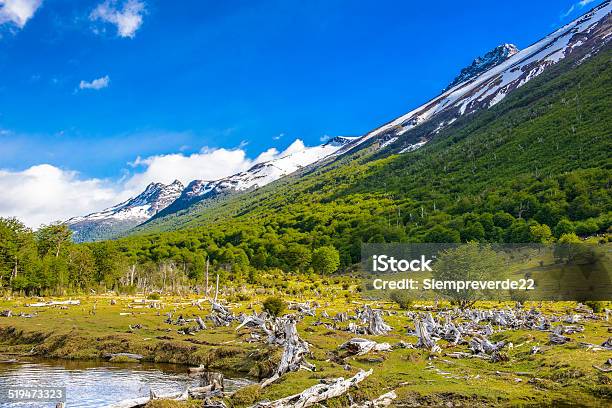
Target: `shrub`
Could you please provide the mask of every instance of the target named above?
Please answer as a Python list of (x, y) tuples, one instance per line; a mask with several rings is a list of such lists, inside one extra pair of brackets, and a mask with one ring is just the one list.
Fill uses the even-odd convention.
[(283, 300), (277, 297), (269, 297), (263, 301), (263, 306), (264, 310), (268, 313), (273, 316), (279, 316), (283, 312), (285, 308), (285, 304)]
[(338, 251), (335, 247), (331, 246), (324, 246), (316, 249), (313, 253), (312, 260), (312, 264), (313, 268), (317, 273), (326, 274), (330, 274), (336, 272), (340, 264), (340, 256)]
[(249, 294), (245, 293), (238, 293), (235, 298), (238, 301), (249, 301), (251, 298)]
[(583, 303), (594, 311), (594, 313), (602, 313), (608, 304), (608, 303), (604, 301), (587, 301)]
[(156, 293), (152, 293), (147, 296), (147, 299), (152, 300), (160, 300), (160, 294)]
[(390, 293), (390, 299), (396, 303), (400, 308), (401, 309), (409, 309), (412, 305), (414, 300), (410, 298), (409, 294), (404, 291), (400, 290), (397, 290)]
[(241, 405), (250, 405), (255, 403), (260, 399), (261, 387), (257, 384), (247, 386), (239, 389), (230, 397), (233, 404), (240, 406)]
[(523, 304), (527, 301), (529, 300), (529, 294), (524, 290), (511, 290), (509, 291), (510, 299), (521, 304)]

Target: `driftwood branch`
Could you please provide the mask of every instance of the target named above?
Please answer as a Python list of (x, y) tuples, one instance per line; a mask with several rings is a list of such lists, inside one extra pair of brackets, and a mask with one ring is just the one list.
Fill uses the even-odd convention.
[(68, 300), (64, 301), (52, 301), (35, 303), (27, 304), (28, 307), (43, 307), (47, 306), (66, 305), (80, 305), (80, 300)]
[(368, 371), (360, 370), (356, 375), (348, 379), (340, 378), (329, 380), (324, 383), (315, 385), (307, 389), (300, 393), (271, 402), (261, 402), (253, 406), (253, 408), (301, 408), (308, 407), (331, 398), (337, 397), (345, 393), (353, 386), (359, 383), (373, 373), (372, 368)]
[(351, 354), (358, 355), (362, 355), (366, 354), (371, 351), (391, 351), (392, 346), (388, 343), (378, 343), (374, 341), (366, 339), (360, 338), (353, 338), (340, 346), (340, 349), (345, 349)]
[(151, 389), (150, 396), (124, 400), (120, 402), (106, 406), (106, 408), (138, 408), (143, 407), (152, 400), (159, 399), (169, 399), (179, 401), (186, 401), (189, 397), (189, 393), (187, 389), (183, 392), (164, 395), (156, 395)]
[(368, 401), (364, 403), (351, 405), (350, 408), (381, 408), (389, 406), (397, 396), (394, 390), (389, 392), (384, 394), (372, 401)]

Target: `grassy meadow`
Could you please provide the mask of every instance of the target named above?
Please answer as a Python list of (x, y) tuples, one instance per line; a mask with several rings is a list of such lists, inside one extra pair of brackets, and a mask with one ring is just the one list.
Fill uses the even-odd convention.
[[(492, 334), (491, 341), (504, 340), (513, 344), (506, 349), (507, 361), (493, 362), (475, 358), (452, 358), (446, 354), (456, 351), (468, 351), (465, 345), (452, 345), (440, 339), (441, 353), (432, 353), (424, 349), (395, 348), (388, 352), (372, 352), (359, 356), (350, 355), (338, 347), (351, 338), (362, 337), (394, 345), (401, 341), (414, 344), (417, 338), (406, 333), (414, 327), (413, 319), (405, 314), (410, 311), (437, 313), (432, 304), (412, 304), (409, 311), (401, 310), (396, 303), (371, 301), (361, 298), (357, 288), (360, 283), (349, 279), (323, 282), (312, 277), (312, 281), (289, 281), (289, 287), (301, 289), (294, 295), (280, 292), (276, 289), (263, 290), (247, 285), (229, 290), (220, 299), (234, 314), (260, 312), (265, 297), (281, 294), (286, 301), (316, 301), (319, 305), (315, 316), (305, 316), (297, 325), (299, 336), (310, 344), (311, 355), (306, 360), (316, 365), (316, 370), (291, 372), (267, 388), (251, 385), (225, 398), (229, 407), (245, 407), (265, 399), (273, 400), (300, 392), (326, 378), (349, 377), (361, 369), (373, 369), (373, 374), (357, 387), (343, 396), (327, 401), (329, 407), (350, 405), (349, 398), (355, 401), (371, 400), (391, 390), (397, 393), (396, 406), (609, 406), (612, 400), (612, 376), (594, 369), (612, 356), (612, 352), (590, 350), (579, 343), (601, 344), (612, 335), (612, 325), (601, 312), (593, 319), (581, 321), (585, 331), (569, 335), (571, 341), (562, 345), (549, 344), (548, 332), (532, 330), (505, 330)], [(270, 376), (279, 361), (282, 348), (249, 341), (250, 329), (235, 330), (237, 323), (216, 328), (207, 318), (211, 307), (210, 302), (195, 303), (197, 296), (160, 296), (160, 308), (152, 308), (139, 302), (143, 296), (101, 295), (72, 297), (81, 301), (81, 305), (28, 307), (28, 303), (37, 302), (35, 298), (3, 298), (0, 302), (0, 310), (12, 310), (13, 317), (0, 317), (0, 354), (3, 359), (21, 359), (33, 356), (72, 359), (106, 359), (105, 354), (125, 352), (144, 355), (144, 361), (177, 363), (189, 366), (204, 365), (210, 369), (258, 380)], [(324, 310), (332, 317), (339, 312), (354, 313), (354, 309), (365, 304), (383, 310), (384, 321), (394, 329), (385, 336), (358, 336), (342, 329), (349, 323), (339, 323), (336, 330), (315, 323), (319, 321), (331, 323), (330, 319), (319, 317)], [(177, 332), (180, 327), (164, 322), (171, 311), (174, 320), (181, 314), (186, 320), (198, 315), (206, 321), (207, 329), (188, 335)], [(561, 316), (575, 313), (576, 302), (545, 302), (541, 304), (527, 303), (526, 308), (534, 306), (547, 315)], [(474, 307), (484, 309), (514, 307), (514, 303), (480, 302)], [(191, 406), (192, 402), (156, 402), (148, 406)], [(137, 364), (129, 359), (117, 358), (116, 363)], [(529, 352), (534, 345), (542, 348), (536, 355)], [(442, 302), (437, 307), (441, 310), (452, 306)]]

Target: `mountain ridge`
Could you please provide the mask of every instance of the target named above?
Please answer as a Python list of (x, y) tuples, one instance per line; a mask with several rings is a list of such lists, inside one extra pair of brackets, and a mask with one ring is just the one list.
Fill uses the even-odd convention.
[[(568, 56), (577, 53), (582, 53), (587, 57), (595, 53), (610, 41), (610, 14), (612, 10), (611, 1), (607, 0), (584, 14), (475, 77), (460, 83), (444, 91), (439, 95), (401, 116), (367, 133), (346, 149), (342, 153), (376, 141), (389, 143), (385, 147), (393, 147), (395, 152), (403, 151), (412, 151), (426, 143), (442, 129), (456, 121), (460, 116), (468, 115), (481, 109), (488, 109), (503, 100), (507, 94), (522, 86)], [(418, 139), (408, 137), (410, 131), (436, 118), (436, 124), (428, 133), (420, 135)]]
[(480, 74), (491, 68), (498, 65), (519, 51), (519, 49), (513, 44), (504, 43), (494, 48), (482, 56), (480, 56), (473, 60), (469, 66), (463, 68), (460, 72), (443, 91), (444, 92), (452, 88), (457, 85), (476, 77)]
[[(332, 153), (319, 156), (302, 166), (293, 166), (290, 172), (276, 172), (274, 163), (261, 163), (248, 170), (249, 174), (245, 183), (244, 172), (216, 181), (193, 180), (173, 203), (143, 222), (150, 224), (180, 211), (184, 212), (204, 200), (220, 197), (229, 192), (244, 191), (260, 187), (294, 172), (325, 165), (345, 155), (373, 145), (385, 154), (404, 153), (412, 152), (424, 146), (443, 129), (453, 124), (457, 119), (496, 105), (508, 95), (568, 56), (581, 56), (585, 58), (596, 53), (607, 44), (610, 38), (610, 1), (606, 1), (578, 18), (521, 51), (515, 52), (515, 47), (505, 44), (474, 60), (483, 62), (478, 67), (489, 66), (486, 70), (477, 74), (475, 70), (463, 69), (454, 82), (461, 77), (462, 81), (419, 107), (358, 138), (346, 140)], [(277, 175), (266, 180), (267, 171)]]
[(109, 234), (124, 232), (148, 219), (171, 204), (180, 194), (184, 187), (180, 181), (176, 180), (168, 185), (156, 182), (150, 183), (142, 193), (119, 204), (98, 212), (91, 213), (85, 216), (73, 217), (65, 222), (73, 232), (73, 237), (76, 242), (86, 241), (91, 237), (105, 237)]
[(149, 184), (145, 190), (138, 195), (112, 207), (83, 216), (73, 217), (65, 222), (74, 233), (74, 240), (78, 242), (114, 238), (135, 227), (154, 219), (180, 211), (200, 201), (237, 192), (258, 188), (335, 153), (339, 149), (350, 142), (355, 138), (337, 136), (318, 146), (307, 147), (298, 139), (288, 148), (288, 152), (280, 157), (259, 163), (244, 171), (216, 180), (194, 180), (184, 186), (177, 180), (168, 185), (154, 182)]

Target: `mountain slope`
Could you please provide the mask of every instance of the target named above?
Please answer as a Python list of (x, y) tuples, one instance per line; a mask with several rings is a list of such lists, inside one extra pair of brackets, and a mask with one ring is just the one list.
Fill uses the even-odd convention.
[(99, 212), (84, 216), (71, 218), (66, 223), (73, 232), (73, 239), (78, 242), (106, 239), (128, 230), (147, 220), (171, 204), (180, 194), (184, 186), (177, 180), (167, 186), (161, 183), (151, 183), (141, 194), (122, 203)]
[(199, 202), (234, 193), (258, 188), (307, 166), (333, 154), (356, 139), (351, 137), (336, 137), (321, 145), (308, 148), (298, 139), (287, 149), (282, 157), (257, 164), (245, 171), (215, 181), (194, 180), (185, 188), (178, 180), (167, 186), (160, 183), (151, 183), (143, 193), (122, 203), (99, 212), (80, 217), (74, 217), (66, 222), (74, 233), (73, 238), (76, 242), (82, 242), (115, 238), (133, 228), (148, 221), (184, 210)]
[[(508, 95), (565, 58), (586, 58), (607, 45), (611, 38), (611, 18), (612, 4), (607, 1), (528, 47), (515, 53), (504, 61), (481, 73), (475, 77), (466, 76), (467, 80), (452, 87), (433, 99), (402, 116), (368, 133), (339, 152), (339, 154), (377, 142), (397, 152), (411, 151), (422, 146), (443, 129), (461, 117), (494, 106)], [(410, 132), (426, 123), (429, 125), (426, 132)]]
[[(508, 95), (513, 93), (537, 77), (555, 67), (559, 62), (568, 61), (572, 64), (577, 64), (607, 47), (611, 37), (611, 3), (607, 1), (546, 37), (523, 50), (516, 52), (512, 46), (501, 46), (489, 53), (487, 58), (476, 59), (474, 64), (459, 75), (464, 81), (452, 87), (441, 95), (393, 121), (372, 131), (339, 149), (335, 154), (316, 164), (321, 167), (326, 163), (332, 162), (334, 166), (352, 165), (350, 159), (352, 155), (370, 154), (370, 148), (381, 151), (369, 157), (371, 160), (395, 153), (408, 153), (421, 148), (435, 137), (443, 134), (445, 129), (450, 128), (458, 123), (467, 121), (472, 114), (494, 107)], [(162, 218), (146, 228), (150, 230), (174, 228), (184, 225), (192, 225), (192, 219), (198, 219), (198, 212), (209, 213), (208, 205), (197, 207), (192, 207), (166, 220)], [(281, 185), (287, 183), (292, 184), (293, 180), (285, 180)], [(213, 208), (217, 208), (216, 204), (209, 203)], [(493, 67), (483, 72), (486, 67)]]
[(481, 74), (503, 62), (513, 55), (520, 51), (514, 44), (503, 44), (486, 53), (485, 55), (476, 58), (469, 66), (462, 69), (460, 73), (444, 90), (445, 91), (480, 75)]
[[(343, 265), (348, 266), (360, 259), (360, 242), (488, 240), (498, 242), (526, 242), (539, 239), (540, 231), (558, 235), (564, 231), (588, 235), (608, 230), (612, 222), (611, 163), (609, 156), (612, 146), (612, 53), (609, 45), (589, 60), (568, 59), (510, 95), (502, 103), (459, 120), (442, 130), (433, 141), (415, 152), (376, 159), (377, 149), (361, 150), (300, 177), (289, 177), (251, 193), (239, 195), (204, 206), (178, 217), (163, 219), (142, 232), (173, 230), (162, 234), (166, 246), (192, 239), (202, 242), (214, 241), (214, 248), (241, 247), (258, 267), (282, 267), (293, 258), (289, 249), (296, 245), (312, 248), (332, 244), (340, 250)], [(133, 236), (123, 241), (127, 246), (151, 245), (151, 237)]]

